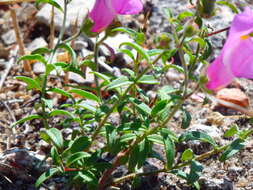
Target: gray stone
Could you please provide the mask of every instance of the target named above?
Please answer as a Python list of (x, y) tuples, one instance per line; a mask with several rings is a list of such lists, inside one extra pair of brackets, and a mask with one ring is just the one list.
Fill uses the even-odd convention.
[[(83, 1), (85, 0), (72, 0), (68, 5), (67, 12), (66, 29), (66, 33), (71, 34), (71, 30), (74, 25), (75, 27), (75, 22), (77, 18), (78, 20), (78, 26), (81, 26), (83, 20), (87, 14), (89, 9), (90, 10), (91, 10), (95, 1), (93, 0)], [(43, 23), (49, 26), (50, 25), (51, 9), (51, 5), (46, 4), (37, 14), (36, 17), (38, 21)], [(56, 30), (60, 30), (62, 26), (63, 18), (63, 13), (57, 9), (56, 11), (55, 9), (55, 24)], [(57, 1), (63, 8), (63, 1), (61, 0), (57, 0)]]
[(45, 72), (45, 65), (44, 64), (40, 62), (37, 62), (33, 64), (33, 70), (35, 74), (41, 74)]
[(3, 41), (5, 44), (6, 45), (10, 45), (15, 43), (16, 41), (15, 31), (13, 30), (9, 30), (8, 32), (4, 33), (1, 37)]
[(40, 37), (35, 39), (28, 45), (27, 49), (30, 51), (33, 51), (38, 48), (47, 47), (48, 44), (47, 43), (44, 39), (45, 38)]

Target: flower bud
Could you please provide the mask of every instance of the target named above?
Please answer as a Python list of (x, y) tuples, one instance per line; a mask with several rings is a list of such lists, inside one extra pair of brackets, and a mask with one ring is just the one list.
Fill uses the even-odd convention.
[(184, 32), (184, 36), (187, 37), (191, 37), (195, 35), (199, 30), (199, 26), (193, 21), (189, 21), (191, 22), (187, 22), (185, 26)]
[(168, 34), (164, 33), (160, 34), (155, 40), (157, 44), (158, 42), (158, 47), (162, 49), (168, 49), (170, 46), (170, 42), (172, 41)]
[(91, 30), (94, 24), (92, 20), (89, 18), (85, 18), (82, 25), (81, 30), (83, 33), (89, 37), (95, 37), (100, 33), (92, 32)]
[(215, 5), (216, 0), (199, 0), (198, 3), (197, 9), (200, 16), (204, 18), (209, 18), (213, 16), (214, 15), (214, 11)]

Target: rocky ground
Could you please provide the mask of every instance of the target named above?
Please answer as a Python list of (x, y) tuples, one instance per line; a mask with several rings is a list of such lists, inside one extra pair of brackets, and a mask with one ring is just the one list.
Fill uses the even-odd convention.
[[(7, 190), (35, 190), (34, 185), (35, 177), (48, 168), (48, 164), (38, 167), (39, 161), (43, 159), (50, 149), (49, 145), (40, 140), (38, 133), (42, 124), (38, 121), (24, 124), (15, 129), (10, 129), (10, 125), (17, 120), (31, 114), (36, 113), (34, 106), (38, 100), (38, 96), (35, 92), (27, 91), (24, 83), (14, 79), (14, 76), (23, 75), (21, 65), (16, 65), (17, 55), (17, 46), (11, 20), (9, 11), (0, 5), (0, 132), (0, 189)], [(239, 153), (231, 159), (221, 164), (216, 156), (211, 160), (204, 160), (205, 169), (201, 178), (201, 189), (210, 190), (230, 190), (234, 189), (243, 190), (249, 190), (253, 189), (253, 138), (248, 141), (245, 148)], [(239, 112), (233, 111), (223, 107), (218, 107), (210, 103), (203, 106), (203, 100), (204, 94), (200, 93), (196, 93), (186, 102), (186, 107), (193, 117), (191, 127), (187, 130), (197, 130), (205, 132), (212, 136), (220, 145), (225, 144), (229, 141), (223, 135), (226, 130), (233, 124), (237, 124), (240, 129), (247, 129), (252, 127), (250, 119)], [(47, 46), (49, 33), (49, 17), (48, 10), (50, 7), (45, 6), (38, 11), (32, 3), (24, 3), (15, 7), (25, 45), (27, 51), (32, 51), (38, 47)], [(147, 32), (148, 38), (147, 44), (152, 46), (153, 35), (162, 32), (169, 32), (170, 28), (163, 13), (163, 8), (171, 8), (175, 15), (190, 8), (187, 0), (145, 0), (145, 11), (151, 10), (151, 15), (149, 19)], [(181, 189), (188, 190), (192, 189), (183, 181), (169, 174), (160, 174), (154, 177), (143, 178), (141, 189), (149, 190), (168, 189), (177, 190)], [(82, 10), (90, 9), (92, 2), (91, 0), (86, 4), (81, 0), (73, 0), (69, 9), (66, 37), (73, 33), (77, 14), (80, 22), (87, 12)], [(211, 31), (221, 29), (227, 27), (233, 18), (233, 14), (230, 9), (226, 7), (222, 7), (217, 10), (217, 15), (211, 19), (206, 21)], [(230, 87), (240, 89), (243, 94), (240, 101), (244, 102), (249, 100), (252, 107), (253, 91), (253, 82), (250, 80), (238, 80)], [(80, 37), (76, 42), (76, 50), (80, 56), (84, 57), (92, 52), (93, 46), (93, 42), (84, 37)], [(222, 33), (211, 38), (211, 41), (214, 46), (214, 52), (212, 58), (218, 54), (223, 44), (227, 33)], [(134, 16), (135, 20), (128, 16), (119, 18), (124, 24), (134, 28), (143, 22), (144, 15)], [(39, 189), (66, 189), (64, 186), (64, 179), (60, 178), (54, 178), (46, 184), (48, 185)], [(120, 34), (114, 38), (108, 39), (106, 43), (110, 44), (116, 51), (119, 44), (124, 41), (131, 41), (127, 35)], [(200, 154), (211, 148), (206, 143), (194, 142), (183, 146), (192, 147), (196, 154)], [(177, 85), (177, 81), (181, 81), (180, 75), (170, 70), (163, 82), (167, 84)], [(70, 76), (70, 82), (74, 84), (90, 84), (93, 80), (89, 75), (86, 80), (72, 73)], [(183, 132), (178, 127), (179, 118), (181, 113), (177, 113), (174, 118), (169, 127), (179, 133)], [(161, 167), (161, 163), (151, 158), (146, 164), (146, 171)], [(122, 65), (122, 57), (118, 57), (110, 69), (120, 74), (119, 69)], [(252, 1), (233, 0), (242, 10), (245, 5), (253, 7)], [(62, 80), (55, 76), (52, 76), (50, 82), (52, 86), (62, 87)], [(33, 70), (36, 75), (41, 73), (45, 70), (40, 63), (33, 64)], [(57, 12), (55, 21), (56, 29), (61, 28), (61, 19)], [(102, 49), (100, 58), (102, 62), (108, 54), (107, 49)], [(127, 172), (125, 168), (119, 168), (116, 175), (121, 175)], [(63, 128), (63, 132), (66, 137), (73, 131), (69, 130)], [(122, 185), (122, 189), (131, 189), (127, 183)], [(52, 97), (56, 103), (59, 101), (59, 97)], [(157, 150), (163, 154), (161, 147), (157, 146)], [(233, 94), (226, 94), (229, 98)], [(179, 152), (183, 147), (178, 147)], [(59, 119), (52, 122), (57, 123)], [(152, 95), (152, 90), (149, 89)]]

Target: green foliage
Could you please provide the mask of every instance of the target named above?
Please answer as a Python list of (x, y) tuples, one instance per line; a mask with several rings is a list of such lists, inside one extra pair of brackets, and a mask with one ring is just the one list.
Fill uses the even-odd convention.
[[(200, 0), (196, 8), (175, 15), (171, 9), (165, 9), (165, 14), (173, 31), (154, 34), (152, 48), (148, 45), (146, 34), (142, 31), (123, 27), (111, 28), (106, 32), (105, 36), (90, 31), (93, 24), (89, 18), (85, 18), (78, 34), (84, 33), (89, 37), (97, 37), (94, 53), (85, 57), (80, 61), (78, 52), (73, 49), (68, 43), (77, 36), (63, 41), (62, 35), (53, 49), (43, 48), (38, 48), (29, 55), (22, 56), (18, 61), (35, 61), (43, 63), (46, 69), (44, 73), (36, 78), (32, 78), (25, 76), (19, 76), (15, 78), (26, 83), (28, 89), (38, 93), (40, 97), (36, 109), (38, 113), (21, 119), (10, 126), (12, 127), (36, 119), (42, 120), (44, 126), (40, 133), (40, 138), (51, 145), (50, 155), (53, 163), (50, 169), (44, 173), (37, 179), (36, 188), (47, 180), (56, 175), (65, 177), (69, 185), (77, 189), (98, 189), (99, 184), (103, 190), (112, 182), (117, 186), (117, 179), (111, 179), (112, 173), (118, 166), (125, 165), (130, 174), (124, 177), (132, 179), (132, 187), (138, 187), (142, 175), (147, 175), (152, 173), (140, 173), (148, 158), (159, 159), (163, 165), (163, 169), (154, 173), (162, 171), (174, 174), (183, 179), (190, 185), (200, 189), (198, 181), (204, 168), (201, 163), (202, 159), (210, 158), (204, 156), (222, 153), (219, 161), (225, 161), (237, 153), (243, 148), (247, 138), (252, 134), (253, 130), (240, 130), (234, 124), (229, 130), (225, 132), (224, 137), (232, 140), (230, 144), (220, 147), (211, 136), (202, 132), (188, 130), (192, 122), (191, 113), (186, 110), (186, 100), (199, 89), (205, 90), (206, 77), (199, 75), (196, 69), (205, 65), (212, 52), (212, 45), (207, 34), (208, 28), (204, 19), (215, 15), (215, 6), (229, 6), (234, 12), (238, 11), (236, 7), (228, 1)], [(120, 32), (128, 34), (133, 40), (132, 42), (123, 42), (104, 64), (108, 64), (108, 69), (115, 54), (119, 52), (128, 58), (127, 67), (121, 68), (122, 75), (118, 76), (111, 71), (99, 72), (98, 55), (99, 45), (105, 45), (104, 41), (109, 35), (113, 37)], [(82, 85), (64, 84), (64, 88), (49, 85), (50, 73), (55, 72), (73, 72), (86, 79), (84, 71), (89, 66), (96, 80), (90, 85)], [(213, 150), (198, 156), (189, 148), (180, 153), (176, 147), (193, 140), (209, 143), (213, 146)], [(177, 79), (178, 86), (163, 85), (169, 70), (173, 70), (184, 76)], [(54, 58), (58, 52), (63, 50), (71, 56), (71, 63), (59, 62), (54, 62)], [(48, 3), (66, 14), (62, 7), (53, 0), (37, 0), (35, 4)], [(182, 121), (181, 126), (174, 123), (182, 132), (180, 134), (173, 132), (169, 121), (177, 122)], [(68, 137), (63, 136), (62, 131), (65, 127), (74, 130)], [(59, 106), (50, 98), (52, 94), (60, 96)], [(54, 118), (59, 118), (60, 122), (56, 125), (51, 122)], [(160, 153), (155, 149), (155, 144), (164, 149)], [(189, 172), (184, 172), (183, 167), (189, 167)], [(64, 35), (64, 26), (59, 33)], [(191, 89), (192, 84), (196, 85), (196, 89)], [(181, 109), (182, 114), (174, 115)], [(101, 184), (104, 178), (107, 184)], [(112, 157), (112, 161), (108, 161), (108, 157)], [(194, 5), (194, 0), (189, 2)]]

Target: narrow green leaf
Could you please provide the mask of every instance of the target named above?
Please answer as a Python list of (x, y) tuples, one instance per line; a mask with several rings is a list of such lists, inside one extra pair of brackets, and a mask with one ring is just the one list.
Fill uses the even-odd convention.
[(149, 106), (143, 102), (139, 100), (134, 98), (130, 98), (129, 100), (133, 103), (141, 114), (145, 114), (144, 113), (149, 115), (151, 114), (151, 110)]
[(13, 127), (17, 125), (21, 124), (27, 121), (29, 121), (35, 119), (39, 119), (43, 118), (39, 115), (30, 115), (17, 121), (10, 126)]
[(137, 82), (137, 83), (144, 84), (159, 84), (159, 81), (156, 79), (155, 78), (153, 75), (143, 75)]
[(47, 130), (46, 129), (46, 133), (54, 145), (55, 146), (59, 149), (63, 149), (64, 144), (63, 142), (63, 138), (61, 133), (58, 129), (54, 128), (52, 128)]
[(121, 52), (125, 54), (131, 58), (134, 63), (135, 61), (135, 57), (132, 51), (128, 49), (120, 49), (120, 53)]
[(127, 142), (136, 138), (136, 134), (132, 133), (128, 133), (123, 135), (120, 137), (120, 142)]
[(168, 101), (166, 100), (162, 100), (160, 101), (152, 108), (151, 115), (153, 118), (155, 116), (162, 110), (167, 106)]
[(72, 164), (81, 159), (85, 158), (89, 158), (90, 156), (91, 155), (86, 152), (75, 152), (77, 153), (72, 154), (68, 160), (67, 161), (66, 166), (68, 167)]
[(50, 169), (46, 172), (41, 175), (38, 179), (35, 184), (36, 189), (37, 188), (45, 181), (50, 178), (54, 175), (58, 173), (60, 173), (61, 170), (58, 168), (52, 168)]
[(185, 133), (180, 136), (179, 139), (180, 142), (192, 140), (199, 140), (204, 142), (208, 142), (209, 143), (215, 147), (217, 146), (216, 142), (208, 135), (202, 132), (196, 131), (189, 131)]
[(53, 146), (51, 149), (51, 152), (50, 153), (53, 160), (53, 163), (56, 165), (60, 165), (61, 163), (61, 159), (57, 150), (56, 147)]
[(74, 118), (73, 114), (65, 110), (54, 110), (50, 112), (49, 115), (51, 117), (58, 115), (64, 115), (70, 117), (70, 118)]
[(234, 13), (238, 14), (239, 12), (236, 6), (231, 3), (227, 1), (218, 1), (215, 3), (222, 5), (224, 5), (230, 8)]
[(164, 144), (162, 136), (155, 134), (151, 134), (153, 135), (148, 135), (147, 138), (149, 141), (162, 145)]
[(187, 129), (190, 125), (192, 118), (190, 114), (187, 110), (183, 110), (183, 114), (181, 126), (182, 129)]
[(198, 162), (194, 160), (191, 163), (191, 168), (190, 172), (187, 176), (187, 182), (190, 184), (192, 184), (196, 182), (199, 178), (200, 177), (203, 170), (203, 166)]
[(25, 55), (21, 57), (18, 59), (18, 63), (20, 63), (22, 61), (28, 60), (29, 61), (36, 60), (44, 64), (45, 66), (47, 63), (47, 62), (43, 56), (39, 54), (34, 54), (30, 55)]
[(150, 143), (151, 142), (146, 139), (145, 139), (140, 143), (139, 144), (139, 152), (138, 161), (137, 165), (138, 169), (142, 167), (149, 154), (151, 149)]
[(70, 149), (72, 153), (80, 152), (84, 150), (86, 148), (91, 144), (90, 140), (87, 136), (83, 136), (81, 137), (80, 137), (74, 140), (73, 144), (71, 145)]
[(71, 56), (72, 60), (72, 64), (75, 66), (77, 66), (77, 64), (76, 59), (77, 61), (76, 57), (76, 53), (75, 52), (70, 45), (66, 44), (60, 44), (56, 47), (59, 48), (61, 48), (66, 50)]
[(244, 145), (245, 141), (241, 139), (238, 139), (234, 140), (231, 144), (223, 153), (220, 158), (221, 161), (224, 161), (228, 159), (234, 155), (235, 154), (239, 152), (245, 145), (245, 143)]
[(128, 167), (129, 171), (133, 172), (134, 170), (135, 172), (135, 168), (138, 162), (139, 154), (139, 147), (137, 144), (132, 150), (132, 151), (129, 156)]
[(87, 99), (92, 100), (98, 102), (100, 102), (100, 100), (97, 96), (90, 92), (84, 91), (86, 90), (76, 89), (72, 89), (68, 91), (71, 93), (74, 93), (79, 95)]
[(165, 152), (167, 160), (167, 168), (170, 169), (173, 167), (175, 156), (175, 145), (172, 139), (166, 134), (161, 134), (163, 135), (163, 139), (165, 150)]
[(47, 3), (53, 6), (58, 9), (62, 12), (63, 12), (63, 10), (59, 4), (54, 0), (36, 0), (36, 7), (38, 7), (40, 3)]
[(53, 92), (64, 96), (69, 98), (73, 99), (72, 95), (69, 93), (61, 89), (57, 88), (51, 88), (47, 91), (52, 92)]
[(43, 47), (42, 48), (38, 48), (31, 52), (31, 54), (41, 54), (39, 55), (44, 54), (50, 53), (53, 51), (47, 48)]
[(110, 90), (120, 87), (128, 86), (129, 85), (133, 84), (133, 82), (131, 81), (129, 81), (128, 77), (124, 76), (122, 76), (114, 80), (108, 85), (107, 89)]
[(120, 46), (120, 47), (124, 45), (128, 46), (136, 50), (142, 57), (143, 58), (149, 63), (150, 63), (150, 58), (147, 52), (139, 45), (134, 43), (128, 42), (123, 42)]
[(41, 91), (41, 87), (39, 83), (35, 80), (31, 78), (23, 76), (16, 76), (15, 78), (19, 80), (21, 80), (27, 84), (28, 89), (35, 89)]

